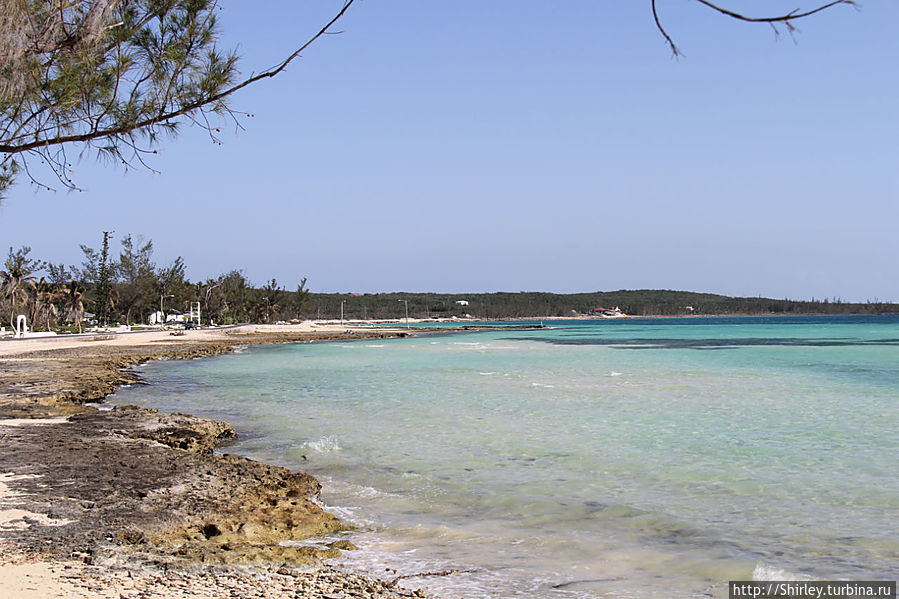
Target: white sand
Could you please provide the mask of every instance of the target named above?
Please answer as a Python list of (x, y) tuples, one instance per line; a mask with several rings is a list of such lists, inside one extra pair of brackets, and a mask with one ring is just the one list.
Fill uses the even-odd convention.
[(196, 341), (234, 341), (237, 336), (242, 335), (276, 333), (339, 333), (351, 330), (357, 331), (400, 330), (396, 327), (390, 328), (359, 327), (346, 324), (305, 321), (299, 324), (275, 325), (243, 325), (196, 330), (176, 331), (184, 334), (172, 335), (172, 330), (153, 330), (124, 333), (101, 333), (15, 339), (8, 338), (0, 340), (0, 357), (9, 357), (26, 352), (59, 349), (66, 349), (99, 345), (125, 346)]
[[(64, 565), (38, 561), (26, 561), (9, 554), (0, 547), (0, 558), (4, 562), (0, 567), (0, 599), (19, 599), (72, 598), (85, 596), (72, 584), (61, 579), (60, 572), (64, 570)], [(8, 564), (7, 560), (17, 560)]]
[[(0, 542), (0, 599), (30, 599), (66, 597), (78, 597), (76, 589), (59, 578), (58, 572), (63, 569), (62, 565), (22, 557), (11, 552), (11, 548)], [(65, 525), (68, 521), (50, 519), (45, 515), (7, 506), (20, 495), (9, 488), (9, 483), (29, 476), (9, 473), (0, 473), (0, 531), (15, 529), (21, 530), (30, 527), (32, 522), (53, 526)], [(18, 422), (10, 420), (0, 421), (0, 425), (9, 425), (21, 426), (27, 424), (45, 422), (40, 420)]]

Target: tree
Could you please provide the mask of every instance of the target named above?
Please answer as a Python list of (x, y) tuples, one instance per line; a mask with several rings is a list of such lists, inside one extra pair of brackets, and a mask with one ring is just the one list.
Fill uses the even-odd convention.
[(355, 0), (347, 0), (342, 8), (323, 28), (275, 67), (239, 81), (236, 52), (218, 48), (217, 0), (4, 0), (0, 25), (0, 195), (12, 183), (21, 168), (37, 184), (29, 169), (29, 161), (45, 162), (64, 186), (74, 188), (67, 148), (91, 146), (103, 156), (126, 165), (141, 163), (163, 134), (174, 134), (184, 122), (202, 126), (214, 136), (217, 128), (209, 118), (233, 115), (226, 101), (236, 91), (262, 79), (275, 76), (342, 17)]
[(84, 295), (85, 289), (79, 282), (72, 280), (64, 287), (62, 291), (64, 309), (67, 315), (66, 320), (73, 318), (80, 334), (82, 331), (81, 322), (84, 312)]
[(202, 316), (205, 316), (207, 324), (212, 325), (214, 321), (210, 307), (210, 300), (213, 305), (219, 306), (216, 312), (220, 314), (222, 302), (221, 293), (217, 293), (210, 298), (212, 292), (221, 287), (221, 278), (218, 279), (208, 279), (203, 283), (197, 283), (196, 288), (196, 294), (198, 298), (202, 298)]
[(47, 281), (43, 277), (37, 282), (35, 292), (35, 302), (37, 306), (33, 327), (36, 330), (42, 311), (45, 316), (46, 329), (49, 333), (51, 325), (51, 319), (55, 319), (58, 314), (58, 309), (54, 302), (61, 297), (59, 286), (52, 282)]
[(64, 264), (55, 264), (49, 261), (46, 265), (46, 269), (49, 275), (49, 280), (58, 286), (61, 286), (74, 277), (74, 273), (71, 273)]
[(103, 238), (97, 270), (97, 281), (96, 298), (97, 316), (98, 322), (105, 326), (108, 322), (110, 313), (114, 307), (113, 291), (111, 285), (111, 280), (113, 277), (112, 269), (109, 260), (109, 238), (112, 232), (104, 231)]
[(68, 269), (73, 279), (77, 280), (83, 283), (97, 284), (99, 273), (100, 252), (84, 244), (80, 244), (80, 248), (82, 252), (83, 256), (81, 267), (73, 265), (69, 266)]
[[(74, 189), (67, 152), (74, 147), (80, 151), (89, 148), (125, 167), (143, 163), (165, 134), (174, 135), (183, 124), (197, 125), (208, 131), (215, 142), (220, 117), (235, 116), (228, 104), (231, 95), (244, 87), (281, 73), (300, 53), (329, 31), (355, 1), (346, 0), (338, 13), (316, 33), (276, 66), (239, 80), (235, 52), (218, 48), (217, 0), (4, 0), (0, 27), (0, 198), (21, 171), (40, 186), (28, 165), (38, 162), (49, 165), (63, 186)], [(694, 1), (731, 19), (786, 27), (792, 33), (794, 22), (839, 4), (854, 4), (854, 0), (834, 0), (806, 11), (796, 10), (783, 15), (750, 17), (706, 0)], [(652, 14), (658, 29), (676, 56), (680, 52), (659, 18), (655, 0), (651, 0)]]
[(159, 269), (156, 274), (156, 289), (161, 296), (165, 297), (172, 296), (172, 300), (170, 305), (181, 306), (189, 301), (193, 297), (191, 285), (186, 279), (186, 269), (184, 261), (182, 257), (178, 256), (170, 265)]
[(32, 324), (32, 329), (36, 330), (43, 315), (47, 331), (50, 331), (50, 321), (59, 313), (54, 303), (58, 296), (57, 286), (53, 283), (47, 281), (43, 276), (38, 280), (30, 280), (27, 285), (29, 299), (28, 304), (29, 320)]
[(308, 278), (304, 277), (298, 286), (293, 299), (293, 305), (295, 313), (295, 318), (299, 319), (308, 302), (310, 293), (306, 285)]
[[(112, 286), (114, 275), (114, 266), (109, 261), (109, 239), (111, 232), (104, 231), (101, 249), (97, 250), (81, 243), (80, 248), (84, 257), (80, 268), (75, 265), (68, 267), (72, 278), (80, 281), (86, 288), (85, 293), (90, 293), (91, 303), (95, 306), (98, 322), (105, 325), (114, 306), (115, 295)], [(67, 270), (63, 267), (55, 276), (65, 275)], [(55, 274), (51, 272), (51, 278)]]
[(263, 294), (264, 312), (263, 321), (270, 322), (273, 318), (281, 309), (281, 305), (284, 298), (284, 290), (278, 284), (274, 277), (261, 290)]
[(151, 239), (144, 243), (139, 237), (136, 245), (130, 234), (124, 237), (121, 241), (122, 250), (115, 268), (120, 282), (118, 287), (119, 309), (124, 312), (126, 324), (130, 325), (133, 311), (152, 306), (152, 297), (155, 275), (155, 266), (152, 261), (153, 243)]
[(243, 273), (238, 270), (234, 270), (219, 276), (219, 290), (221, 298), (221, 306), (220, 319), (230, 323), (237, 322), (246, 322), (249, 318), (249, 304), (250, 296), (249, 291), (250, 285)]
[(15, 251), (10, 247), (7, 259), (4, 264), (4, 270), (0, 271), (0, 279), (2, 283), (3, 294), (9, 301), (9, 320), (11, 328), (15, 326), (16, 307), (21, 299), (23, 304), (27, 299), (26, 285), (33, 280), (33, 274), (45, 266), (42, 260), (28, 258), (31, 248), (26, 245)]

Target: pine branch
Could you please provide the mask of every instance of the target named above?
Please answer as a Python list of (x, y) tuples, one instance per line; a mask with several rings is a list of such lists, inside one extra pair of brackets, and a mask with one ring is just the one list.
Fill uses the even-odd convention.
[(64, 135), (17, 144), (0, 144), (0, 153), (13, 154), (38, 149), (45, 149), (51, 146), (69, 143), (86, 142), (101, 138), (118, 136), (168, 121), (187, 114), (219, 101), (248, 86), (263, 79), (275, 77), (305, 50), (328, 31), (344, 15), (355, 0), (347, 0), (339, 12), (320, 30), (280, 63), (272, 68), (250, 77), (241, 82), (222, 91), (186, 104), (175, 110), (158, 114), (143, 120), (114, 127), (70, 135)]

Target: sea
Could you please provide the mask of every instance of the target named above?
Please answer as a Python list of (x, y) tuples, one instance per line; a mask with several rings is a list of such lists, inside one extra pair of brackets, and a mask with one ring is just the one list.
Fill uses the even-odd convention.
[(403, 584), (446, 598), (623, 598), (726, 597), (730, 580), (896, 580), (899, 560), (899, 316), (810, 316), (546, 321), (543, 328), (449, 333), (420, 328), (412, 338), (242, 347), (237, 353), (186, 361), (152, 362), (138, 369), (149, 384), (122, 388), (108, 400), (226, 420), (240, 433), (237, 441), (223, 451), (308, 472), (322, 481), (321, 505), (355, 528), (334, 538), (348, 538), (360, 548), (338, 560), (344, 567), (389, 578), (406, 575)]

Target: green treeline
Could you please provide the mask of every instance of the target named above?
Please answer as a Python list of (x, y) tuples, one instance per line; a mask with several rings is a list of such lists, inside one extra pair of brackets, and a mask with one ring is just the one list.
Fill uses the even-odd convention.
[(618, 307), (627, 314), (641, 316), (719, 315), (737, 314), (855, 314), (899, 313), (899, 304), (883, 302), (849, 303), (834, 299), (802, 301), (756, 297), (738, 297), (670, 290), (627, 290), (571, 294), (520, 292), (453, 294), (429, 293), (328, 294), (308, 292), (305, 277), (294, 291), (283, 288), (274, 278), (257, 287), (238, 269), (194, 283), (186, 278), (185, 261), (180, 256), (168, 264), (156, 264), (152, 241), (126, 235), (117, 241), (118, 248), (111, 247), (111, 235), (104, 232), (98, 249), (81, 245), (82, 261), (77, 265), (54, 264), (32, 256), (30, 248), (10, 249), (0, 274), (0, 324), (13, 326), (17, 315), (24, 314), (33, 330), (82, 330), (83, 323), (104, 325), (135, 324), (164, 321), (199, 306), (203, 324), (269, 323), (310, 319), (401, 319), (407, 315), (412, 318), (472, 318), (481, 319), (532, 318), (586, 315), (598, 308)]
[[(406, 301), (410, 318), (464, 317), (468, 315), (480, 319), (488, 319), (571, 316), (589, 314), (598, 307), (618, 307), (627, 315), (648, 316), (652, 315), (665, 316), (736, 314), (864, 314), (899, 313), (899, 304), (881, 302), (849, 303), (833, 299), (818, 301), (800, 301), (754, 297), (731, 297), (713, 294), (666, 290), (621, 290), (617, 291), (570, 294), (559, 294), (543, 292), (516, 292), (454, 294), (426, 293), (332, 294), (309, 293), (305, 315), (339, 319), (342, 301), (345, 319), (393, 319), (405, 317)], [(456, 302), (469, 302), (463, 306)]]
[(117, 252), (110, 247), (110, 234), (104, 232), (99, 249), (81, 245), (82, 261), (76, 265), (57, 264), (33, 257), (29, 247), (10, 249), (0, 272), (0, 326), (8, 324), (13, 327), (17, 315), (25, 315), (31, 330), (81, 331), (84, 324), (111, 325), (162, 322), (190, 313), (192, 307), (199, 306), (203, 324), (227, 324), (243, 322), (267, 323), (302, 318), (308, 294), (304, 278), (295, 291), (285, 290), (274, 278), (260, 286), (253, 286), (240, 270), (233, 270), (203, 281), (193, 282), (187, 279), (185, 260), (180, 256), (168, 264), (155, 264), (153, 242), (127, 235), (119, 240)]

